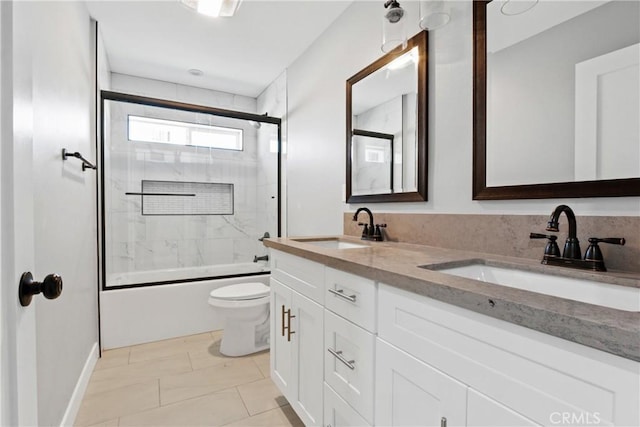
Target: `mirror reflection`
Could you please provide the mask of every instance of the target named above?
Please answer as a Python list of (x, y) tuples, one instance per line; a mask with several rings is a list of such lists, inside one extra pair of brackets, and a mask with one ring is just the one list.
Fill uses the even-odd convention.
[(486, 186), (498, 186), (620, 179), (640, 177), (640, 2), (631, 1), (528, 2), (533, 6), (519, 13), (508, 13), (509, 2), (493, 0), (486, 7), (487, 56), (486, 129)]
[(352, 139), (352, 194), (357, 195), (416, 191), (416, 145), (417, 69), (418, 51), (417, 46), (353, 86), (352, 111), (353, 116), (352, 127), (353, 134)]
[(348, 147), (347, 170), (347, 194), (349, 202), (366, 201), (426, 200), (426, 176), (419, 172), (426, 170), (426, 124), (420, 124), (422, 119), (426, 121), (426, 34), (422, 32), (411, 40), (406, 48), (399, 48), (388, 54), (347, 81), (347, 116), (347, 143)]

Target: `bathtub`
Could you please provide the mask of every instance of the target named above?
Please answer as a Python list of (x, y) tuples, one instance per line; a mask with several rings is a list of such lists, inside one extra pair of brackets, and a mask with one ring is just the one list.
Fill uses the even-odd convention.
[[(173, 269), (159, 272), (135, 272), (121, 275), (120, 285), (133, 284), (163, 284), (159, 286), (145, 286), (103, 290), (100, 294), (100, 303), (101, 345), (104, 350), (222, 329), (224, 320), (217, 316), (207, 302), (210, 291), (220, 287), (243, 282), (259, 282), (269, 285), (269, 276), (266, 263), (243, 263), (245, 264), (224, 265), (193, 269)], [(192, 270), (197, 280), (181, 280), (188, 270)], [(205, 278), (210, 274), (220, 278)]]
[(214, 265), (197, 267), (188, 267), (158, 270), (148, 271), (140, 271), (109, 274), (106, 281), (107, 288), (114, 287), (137, 285), (148, 285), (178, 283), (189, 282), (199, 280), (208, 280), (216, 278), (223, 278), (242, 275), (250, 275), (259, 274), (269, 270), (267, 263), (263, 261), (243, 263)]

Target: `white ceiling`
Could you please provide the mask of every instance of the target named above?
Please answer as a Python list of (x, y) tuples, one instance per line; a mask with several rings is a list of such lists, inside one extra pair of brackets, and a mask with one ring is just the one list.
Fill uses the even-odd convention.
[[(108, 56), (110, 71), (256, 97), (310, 45), (349, 5), (352, 1), (312, 0), (282, 1), (258, 0), (244, 0), (233, 18), (212, 18), (199, 15), (176, 0), (158, 1), (86, 1), (89, 12), (98, 22)], [(204, 74), (198, 77), (188, 73), (188, 69), (201, 69)]]

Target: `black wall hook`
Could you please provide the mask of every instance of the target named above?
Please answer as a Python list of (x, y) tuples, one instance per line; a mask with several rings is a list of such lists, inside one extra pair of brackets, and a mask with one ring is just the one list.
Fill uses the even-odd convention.
[(63, 160), (67, 160), (68, 157), (72, 157), (80, 159), (82, 162), (82, 170), (84, 171), (87, 169), (92, 169), (96, 171), (97, 167), (91, 163), (78, 152), (68, 152), (64, 147), (62, 150), (62, 156)]

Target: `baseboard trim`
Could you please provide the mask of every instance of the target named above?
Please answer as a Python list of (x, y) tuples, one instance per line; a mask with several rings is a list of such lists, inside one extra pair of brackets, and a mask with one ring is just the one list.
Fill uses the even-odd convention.
[(77, 382), (62, 420), (60, 424), (62, 426), (73, 426), (90, 379), (98, 359), (98, 344), (97, 342), (93, 345), (80, 376)]

